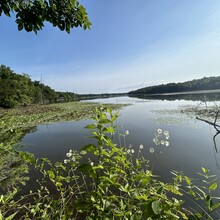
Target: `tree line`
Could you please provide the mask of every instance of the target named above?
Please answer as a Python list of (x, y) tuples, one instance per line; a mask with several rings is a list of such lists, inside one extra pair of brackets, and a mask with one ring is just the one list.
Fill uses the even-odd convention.
[(58, 92), (53, 89), (47, 85), (45, 85), (39, 81), (32, 81), (29, 75), (25, 74), (18, 74), (9, 68), (11, 67), (6, 67), (5, 65), (1, 65), (0, 68), (0, 107), (9, 108), (19, 105), (38, 104), (43, 104), (59, 102), (77, 101), (80, 98), (77, 94), (69, 92)]
[(153, 86), (143, 88), (129, 92), (130, 95), (136, 95), (141, 94), (139, 95), (146, 94), (170, 93), (185, 92), (203, 90), (209, 90), (220, 89), (220, 76), (214, 77), (215, 76), (211, 77), (205, 77), (201, 79), (195, 79), (191, 81), (187, 81), (182, 83), (172, 83), (164, 84)]

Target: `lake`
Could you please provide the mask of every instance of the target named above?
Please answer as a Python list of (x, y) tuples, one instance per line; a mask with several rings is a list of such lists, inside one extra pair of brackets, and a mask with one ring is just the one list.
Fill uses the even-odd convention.
[[(172, 99), (165, 98), (161, 99), (152, 98), (148, 99), (125, 97), (92, 100), (95, 102), (110, 103), (121, 103), (129, 105), (120, 109), (120, 116), (117, 122), (119, 132), (123, 133), (128, 130), (129, 134), (126, 138), (126, 146), (131, 144), (133, 149), (137, 152), (141, 143), (144, 147), (142, 153), (145, 157), (151, 161), (150, 164), (155, 174), (159, 175), (161, 179), (167, 181), (172, 177), (170, 171), (175, 170), (182, 171), (190, 177), (195, 177), (196, 173), (201, 171), (202, 166), (210, 170), (212, 174), (219, 176), (220, 169), (220, 155), (216, 152), (212, 138), (216, 133), (214, 128), (206, 123), (195, 119), (195, 115), (185, 115), (179, 111), (187, 106), (205, 105), (198, 98), (197, 102), (195, 96), (191, 101), (189, 97), (188, 100), (182, 98), (178, 99), (174, 95)], [(53, 161), (63, 161), (66, 157), (66, 153), (71, 149), (78, 150), (84, 145), (94, 141), (89, 138), (90, 132), (83, 127), (92, 122), (91, 120), (82, 120), (80, 121), (74, 121), (58, 123), (53, 123), (46, 125), (39, 125), (32, 133), (26, 134), (22, 141), (26, 146), (22, 149), (32, 153), (37, 157), (47, 157)], [(169, 142), (169, 146), (161, 145), (155, 145), (153, 140), (158, 129), (167, 130), (170, 136)], [(214, 102), (213, 97), (209, 103), (207, 99), (205, 104), (212, 105), (219, 102)], [(216, 141), (220, 152), (220, 137), (217, 136)], [(155, 149), (153, 153), (149, 152), (151, 148)]]

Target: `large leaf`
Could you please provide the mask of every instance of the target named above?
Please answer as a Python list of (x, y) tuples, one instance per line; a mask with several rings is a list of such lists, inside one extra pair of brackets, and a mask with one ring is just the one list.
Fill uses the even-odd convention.
[(159, 215), (160, 214), (162, 210), (161, 206), (161, 202), (158, 200), (155, 201), (151, 203), (153, 204), (151, 205), (153, 210), (156, 215)]

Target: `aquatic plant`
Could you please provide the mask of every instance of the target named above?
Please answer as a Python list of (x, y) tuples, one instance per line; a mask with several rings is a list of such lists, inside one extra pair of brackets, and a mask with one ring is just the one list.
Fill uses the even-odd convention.
[[(117, 128), (114, 123), (118, 117), (118, 113), (113, 112), (110, 108), (98, 108), (93, 118), (94, 122), (85, 127), (92, 132), (92, 138), (96, 140), (96, 144), (88, 144), (83, 147), (80, 152), (70, 150), (66, 155), (66, 159), (62, 162), (57, 162), (53, 164), (46, 158), (38, 160), (28, 153), (19, 152), (20, 156), (27, 162), (31, 164), (42, 174), (38, 181), (39, 187), (33, 190), (19, 198), (16, 197), (18, 189), (15, 187), (0, 197), (0, 219), (106, 219), (132, 219), (136, 220), (141, 219), (145, 219), (149, 220), (156, 219), (213, 219), (212, 214), (220, 205), (219, 198), (213, 196), (218, 187), (215, 177), (209, 174), (208, 170), (203, 168), (200, 174), (203, 179), (203, 185), (199, 186), (193, 183), (193, 180), (186, 176), (181, 172), (173, 171), (173, 183), (165, 183), (159, 180), (152, 172), (148, 164), (148, 160), (140, 153), (144, 146), (137, 147), (138, 155), (134, 155), (136, 149), (130, 145), (127, 146), (122, 144), (119, 146), (113, 141)], [(198, 209), (192, 209), (185, 207), (184, 201), (186, 197), (191, 199), (197, 205)], [(156, 135), (161, 145), (161, 134), (165, 137), (166, 141), (169, 137), (169, 132), (158, 130)], [(123, 138), (130, 133), (126, 132), (118, 138)], [(197, 202), (199, 200), (203, 201), (204, 206)]]
[[(101, 105), (96, 103), (82, 103), (70, 102), (68, 103), (63, 103), (44, 105), (37, 105), (22, 107), (11, 109), (0, 109), (0, 190), (10, 188), (20, 182), (24, 182), (24, 176), (23, 174), (27, 172), (27, 165), (23, 159), (19, 155), (17, 151), (19, 150), (19, 143), (24, 136), (26, 134), (35, 130), (37, 125), (63, 121), (78, 120), (82, 119), (89, 118), (95, 115), (95, 110), (97, 107), (101, 107)], [(111, 106), (112, 109), (117, 109), (125, 105), (114, 105), (110, 104), (105, 106)]]

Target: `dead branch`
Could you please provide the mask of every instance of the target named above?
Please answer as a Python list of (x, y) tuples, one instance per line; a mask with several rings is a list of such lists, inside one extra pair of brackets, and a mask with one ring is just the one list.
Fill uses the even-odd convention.
[(217, 112), (215, 118), (214, 122), (208, 121), (208, 120), (197, 117), (195, 118), (201, 121), (205, 122), (213, 126), (215, 126), (213, 127), (217, 130), (216, 131), (220, 133), (220, 125), (216, 124), (219, 112)]

